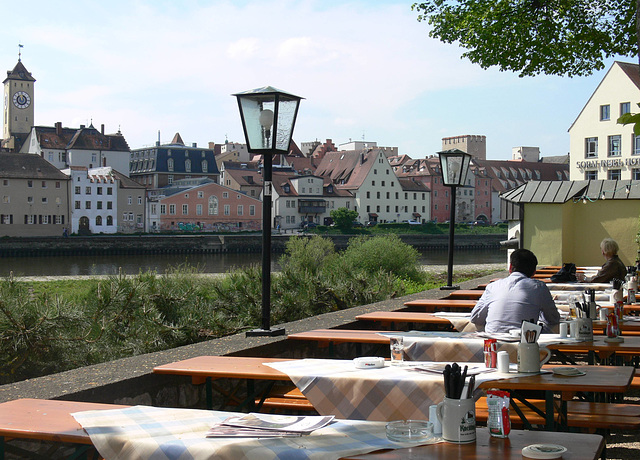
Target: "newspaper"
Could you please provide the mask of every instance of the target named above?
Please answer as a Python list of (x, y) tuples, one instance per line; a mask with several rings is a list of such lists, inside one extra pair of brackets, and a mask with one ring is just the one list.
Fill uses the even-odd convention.
[(303, 416), (281, 415), (254, 413), (250, 413), (245, 415), (229, 417), (222, 422), (211, 427), (211, 429), (206, 433), (206, 437), (266, 437), (301, 436), (312, 432), (327, 425), (333, 421), (334, 416)]

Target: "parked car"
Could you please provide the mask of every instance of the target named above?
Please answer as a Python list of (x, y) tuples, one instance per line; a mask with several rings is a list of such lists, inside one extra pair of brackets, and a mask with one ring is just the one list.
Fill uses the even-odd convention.
[(364, 223), (365, 227), (371, 227), (376, 225), (379, 223), (376, 221), (368, 221)]
[(414, 220), (403, 220), (402, 223), (406, 223), (410, 225), (420, 225), (421, 223), (421, 222)]
[(364, 226), (361, 222), (357, 221), (353, 221), (352, 223), (352, 227), (364, 227)]

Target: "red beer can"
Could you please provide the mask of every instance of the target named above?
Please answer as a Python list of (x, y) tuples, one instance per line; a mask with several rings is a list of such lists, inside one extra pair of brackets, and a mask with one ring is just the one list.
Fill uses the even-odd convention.
[(484, 339), (484, 352), (485, 364), (487, 368), (497, 368), (497, 339)]

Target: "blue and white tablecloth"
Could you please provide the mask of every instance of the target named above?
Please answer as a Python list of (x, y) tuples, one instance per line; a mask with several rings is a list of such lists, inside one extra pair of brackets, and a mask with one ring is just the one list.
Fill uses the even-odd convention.
[(87, 432), (98, 451), (106, 460), (202, 460), (217, 459), (240, 460), (304, 460), (308, 459), (329, 460), (366, 453), (382, 449), (393, 449), (439, 442), (439, 437), (423, 443), (398, 443), (386, 439), (385, 423), (350, 420), (337, 420), (330, 425), (302, 437), (274, 438), (206, 438), (205, 434), (213, 425), (237, 413), (214, 411), (160, 408), (145, 406), (134, 406), (126, 409), (103, 410), (80, 412), (72, 414)]

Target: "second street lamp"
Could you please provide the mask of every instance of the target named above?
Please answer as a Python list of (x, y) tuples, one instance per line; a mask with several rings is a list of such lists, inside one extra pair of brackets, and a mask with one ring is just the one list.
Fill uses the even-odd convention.
[(263, 194), (262, 256), (262, 328), (246, 332), (246, 336), (276, 336), (285, 334), (284, 328), (271, 328), (270, 308), (271, 288), (271, 230), (272, 186), (272, 155), (280, 153), (284, 155), (288, 153), (296, 120), (299, 104), (302, 98), (269, 86), (235, 94), (238, 102), (247, 148), (250, 153), (263, 154)]
[(454, 240), (454, 233), (456, 217), (455, 206), (456, 208), (456, 190), (458, 186), (464, 185), (468, 171), (471, 155), (458, 149), (449, 150), (438, 152), (443, 182), (444, 185), (451, 188), (449, 231), (448, 266), (447, 285), (440, 288), (443, 289), (458, 289), (460, 286), (452, 286), (453, 262)]

